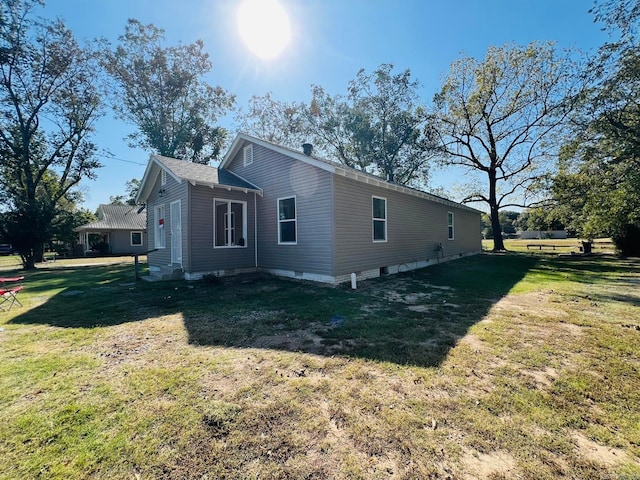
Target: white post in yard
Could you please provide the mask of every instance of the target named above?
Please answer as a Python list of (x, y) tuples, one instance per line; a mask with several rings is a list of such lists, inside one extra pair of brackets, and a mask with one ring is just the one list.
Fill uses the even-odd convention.
[(351, 276), (351, 287), (352, 289), (356, 289), (357, 288), (356, 279), (356, 273), (352, 273)]

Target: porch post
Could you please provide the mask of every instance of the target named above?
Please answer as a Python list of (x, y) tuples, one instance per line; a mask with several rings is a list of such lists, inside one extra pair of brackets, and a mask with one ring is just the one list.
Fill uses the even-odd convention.
[(254, 253), (255, 267), (257, 270), (258, 264), (258, 244), (257, 242), (258, 238), (257, 225), (258, 227), (257, 216), (257, 194), (254, 190), (254, 247)]

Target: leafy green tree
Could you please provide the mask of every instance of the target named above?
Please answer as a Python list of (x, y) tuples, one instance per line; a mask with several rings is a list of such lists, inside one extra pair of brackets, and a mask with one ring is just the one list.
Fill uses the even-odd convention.
[(516, 228), (522, 231), (538, 231), (561, 230), (565, 229), (564, 225), (558, 220), (553, 209), (546, 207), (537, 207), (524, 210), (519, 216), (515, 223)]
[(327, 94), (321, 87), (313, 87), (313, 99), (306, 112), (307, 128), (314, 141), (345, 165), (372, 172), (397, 183), (407, 185), (420, 184), (428, 178), (429, 163), (435, 153), (434, 135), (430, 127), (428, 113), (420, 101), (418, 91), (419, 83), (411, 78), (411, 73), (409, 69), (399, 73), (393, 73), (393, 64), (382, 64), (370, 75), (361, 69), (355, 79), (349, 83), (347, 96)]
[(308, 140), (304, 126), (303, 105), (296, 102), (287, 103), (275, 100), (270, 92), (262, 96), (253, 95), (249, 101), (249, 107), (247, 112), (238, 111), (235, 117), (239, 130), (276, 144), (288, 146), (294, 149), (299, 149), (301, 145)]
[(493, 239), (493, 230), (491, 226), (491, 219), (489, 215), (485, 213), (481, 213), (481, 231), (483, 239)]
[(67, 202), (66, 205), (62, 205), (52, 223), (52, 233), (51, 242), (54, 246), (54, 249), (60, 253), (63, 251), (73, 252), (75, 246), (78, 242), (78, 234), (74, 229), (78, 227), (95, 221), (97, 218), (94, 213), (87, 209), (82, 208), (78, 208), (76, 203), (71, 202)]
[(99, 70), (94, 49), (80, 46), (62, 22), (45, 20), (34, 16), (33, 9), (42, 4), (36, 0), (6, 0), (0, 4), (0, 158), (0, 203), (2, 236), (20, 252), (25, 269), (35, 268), (35, 262), (41, 259), (44, 244), (51, 238), (53, 221), (57, 215), (59, 204), (71, 195), (74, 187), (84, 178), (93, 178), (100, 164), (93, 156), (95, 148), (89, 137), (100, 114), (101, 104), (97, 85)]
[(110, 196), (110, 200), (109, 203), (113, 205), (136, 205), (136, 197), (138, 192), (141, 185), (141, 180), (135, 179), (131, 179), (125, 183), (125, 187), (126, 195), (122, 195)]
[(598, 57), (592, 63), (586, 73), (592, 85), (574, 119), (577, 126), (572, 141), (564, 144), (561, 168), (554, 180), (552, 189), (556, 203), (556, 210), (566, 223), (583, 237), (611, 236), (623, 254), (640, 256), (640, 44), (637, 38), (637, 30), (640, 13), (638, 2), (620, 1), (608, 1), (596, 6), (593, 11), (597, 19), (606, 21), (606, 27), (613, 34), (620, 33), (619, 39), (602, 46)]
[[(435, 111), (434, 119), (439, 136), (440, 149), (447, 163), (465, 168), (470, 172), (474, 183), (484, 176), (484, 187), (478, 189), (473, 185), (463, 202), (485, 202), (489, 208), (493, 233), (502, 231), (498, 212), (503, 208), (530, 206), (542, 178), (553, 170), (556, 157), (554, 135), (561, 131), (582, 88), (575, 64), (568, 55), (557, 53), (552, 43), (533, 43), (525, 46), (490, 47), (484, 60), (467, 57), (454, 61), (439, 93), (434, 97)], [(504, 250), (504, 244), (500, 235), (494, 235), (494, 250)]]
[(521, 212), (505, 210), (499, 211), (499, 217), (502, 228), (503, 233), (512, 235), (516, 233), (517, 229), (517, 222)]
[[(500, 222), (502, 230), (502, 233), (512, 235), (516, 233), (519, 219), (521, 214), (515, 211), (505, 211), (499, 211)], [(490, 215), (483, 213), (481, 216), (481, 226), (483, 238), (493, 238), (494, 232), (492, 227)]]
[(234, 97), (220, 87), (212, 87), (203, 80), (203, 76), (211, 71), (212, 64), (201, 40), (191, 44), (172, 47), (163, 47), (164, 31), (152, 25), (144, 25), (136, 20), (130, 19), (118, 46), (105, 52), (103, 63), (114, 82), (113, 100), (114, 108), (119, 117), (137, 126), (138, 130), (129, 136), (130, 145), (153, 151), (158, 154), (205, 164), (218, 157), (226, 141), (226, 130), (215, 125), (218, 118), (229, 110), (234, 102)]

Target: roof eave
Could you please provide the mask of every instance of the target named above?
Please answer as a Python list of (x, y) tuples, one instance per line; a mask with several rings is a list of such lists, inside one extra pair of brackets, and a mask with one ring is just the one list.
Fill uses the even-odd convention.
[(251, 188), (235, 186), (228, 185), (217, 183), (204, 182), (200, 182), (196, 180), (189, 180), (189, 183), (194, 186), (198, 185), (202, 186), (206, 186), (210, 188), (217, 188), (226, 190), (231, 191), (240, 191), (246, 193), (252, 192), (256, 193), (262, 197), (263, 195), (263, 190), (258, 188)]

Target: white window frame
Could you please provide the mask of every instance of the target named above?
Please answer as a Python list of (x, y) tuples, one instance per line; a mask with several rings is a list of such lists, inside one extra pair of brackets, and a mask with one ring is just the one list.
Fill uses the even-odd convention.
[[(239, 200), (234, 200), (222, 198), (213, 198), (213, 248), (217, 249), (222, 248), (247, 248), (248, 241), (247, 202)], [(223, 227), (225, 231), (225, 239), (227, 243), (224, 245), (216, 245), (216, 202), (223, 202), (227, 204), (227, 213), (226, 211), (225, 216), (234, 214), (231, 211), (231, 203), (242, 204), (243, 219), (242, 226), (243, 234), (240, 238), (244, 238), (244, 245), (232, 245), (230, 235), (233, 229), (229, 228), (227, 231), (226, 223), (226, 219)]]
[[(142, 246), (144, 243), (143, 232), (141, 231), (131, 231), (130, 234), (130, 245), (133, 246)], [(139, 234), (140, 236), (140, 243), (135, 243), (133, 242), (133, 238), (134, 234)]]
[[(388, 238), (388, 231), (387, 227), (388, 223), (388, 205), (386, 197), (381, 197), (373, 195), (371, 204), (372, 208), (372, 243), (386, 243)], [(384, 218), (380, 218), (374, 217), (374, 203), (375, 199), (384, 201)], [(375, 222), (384, 222), (384, 239), (375, 239)]]
[[(278, 229), (278, 245), (297, 245), (298, 234), (297, 231), (297, 216), (298, 218), (297, 199), (295, 195), (291, 196), (277, 198), (276, 203), (277, 231)], [(292, 199), (294, 200), (294, 207), (295, 215), (293, 219), (280, 219), (280, 201)], [(281, 224), (287, 222), (294, 222), (294, 229), (295, 241), (282, 241), (281, 236)]]
[(455, 239), (454, 220), (454, 213), (452, 212), (447, 212), (447, 228), (448, 240), (453, 240)]
[(161, 172), (161, 186), (165, 186), (167, 183), (167, 174), (166, 170), (162, 169)]
[[(155, 248), (160, 249), (166, 248), (166, 220), (165, 207), (163, 203), (163, 205), (154, 206), (154, 244)], [(163, 224), (161, 226), (159, 222), (161, 218), (163, 220)]]
[(252, 164), (254, 160), (253, 155), (253, 144), (248, 144), (250, 145), (246, 145), (243, 149), (243, 166), (248, 166)]

